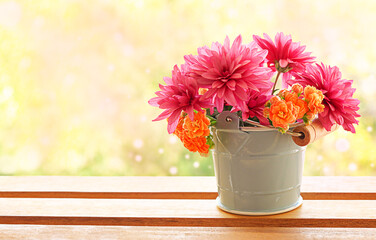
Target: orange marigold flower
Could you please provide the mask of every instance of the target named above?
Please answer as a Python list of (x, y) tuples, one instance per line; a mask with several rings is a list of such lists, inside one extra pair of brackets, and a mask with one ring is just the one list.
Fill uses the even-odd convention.
[(317, 115), (312, 112), (308, 111), (304, 116), (303, 121), (304, 119), (304, 123), (307, 125), (310, 125), (315, 117), (317, 117), (315, 116)]
[(187, 136), (185, 137), (184, 137), (182, 141), (184, 145), (189, 151), (193, 152), (197, 152), (201, 153), (206, 154), (209, 152), (209, 145), (205, 143), (207, 142), (207, 141), (205, 137), (202, 137), (190, 138)]
[(303, 91), (303, 86), (301, 84), (297, 83), (296, 83), (292, 85), (292, 89), (291, 90), (297, 94), (300, 95)]
[(281, 98), (278, 96), (274, 96), (270, 98), (272, 99), (269, 100), (271, 105), (272, 104), (273, 104), (279, 101), (281, 101)]
[(284, 98), (286, 102), (292, 102), (294, 105), (298, 99), (298, 95), (294, 92), (290, 92), (288, 90), (285, 94)]
[(208, 126), (210, 125), (210, 121), (205, 115), (203, 112), (198, 112), (194, 114), (194, 121), (193, 121), (188, 117), (185, 118), (184, 122), (184, 126), (183, 126), (186, 131), (186, 135), (191, 138), (197, 137), (208, 136), (210, 133)]
[(323, 112), (324, 111), (324, 107), (326, 107), (322, 104), (322, 100), (318, 97), (314, 98), (313, 97), (311, 101), (309, 101), (308, 106), (309, 110), (314, 113), (314, 114)]
[(291, 102), (294, 106), (298, 108), (298, 113), (296, 119), (298, 119), (302, 118), (307, 111), (308, 111), (308, 107), (306, 102), (298, 97), (298, 93), (294, 92), (286, 92), (285, 97), (285, 101), (287, 102)]
[(298, 108), (291, 102), (282, 101), (278, 101), (271, 105), (269, 117), (272, 122), (274, 127), (279, 127), (283, 129), (285, 131), (289, 129), (289, 123), (295, 123), (298, 112)]
[(263, 111), (263, 115), (265, 118), (269, 118), (270, 110), (270, 108), (264, 108)]
[(322, 101), (324, 98), (324, 96), (320, 90), (318, 90), (314, 87), (310, 86), (306, 86), (304, 89), (304, 98), (308, 101), (312, 100), (311, 99), (311, 98), (315, 98), (316, 96), (314, 95), (319, 95), (317, 96), (321, 98)]
[(209, 136), (210, 132), (208, 127), (210, 124), (210, 122), (203, 112), (195, 112), (193, 122), (186, 113), (182, 113), (179, 119), (179, 121), (174, 133), (183, 143), (186, 148), (190, 151), (194, 152), (198, 152), (201, 154), (207, 154), (210, 146), (207, 143), (206, 136)]
[(312, 121), (316, 116), (317, 115), (311, 112), (307, 112), (306, 115), (307, 119), (310, 121)]
[(318, 90), (314, 87), (310, 86), (306, 86), (304, 90), (304, 99), (307, 101), (309, 110), (314, 114), (322, 112), (324, 110), (324, 106), (322, 103), (324, 96), (320, 90)]
[(299, 119), (303, 117), (307, 112), (309, 110), (308, 107), (307, 102), (303, 100), (298, 98), (294, 104), (296, 106), (299, 108), (298, 111), (297, 119)]
[(281, 98), (285, 98), (286, 93), (290, 92), (286, 89), (284, 89), (280, 91), (277, 96), (279, 96)]
[(182, 138), (184, 134), (184, 130), (183, 126), (185, 118), (187, 115), (186, 113), (182, 112), (180, 116), (178, 124), (174, 132), (172, 133), (175, 135), (180, 139), (182, 139)]

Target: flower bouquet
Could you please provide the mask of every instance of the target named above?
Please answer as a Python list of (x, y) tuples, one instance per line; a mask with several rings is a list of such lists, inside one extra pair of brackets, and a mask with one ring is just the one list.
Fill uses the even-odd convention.
[[(352, 80), (343, 79), (338, 68), (316, 63), (315, 58), (298, 42), (293, 42), (290, 35), (276, 34), (274, 41), (265, 33), (264, 38), (254, 35), (251, 43), (243, 44), (240, 34), (231, 45), (229, 38), (225, 38), (224, 44), (214, 42), (210, 48), (206, 46), (198, 48), (198, 55), (184, 55), (185, 63), (179, 67), (175, 65), (171, 77), (164, 77), (165, 85), (159, 85), (160, 91), (156, 92), (157, 97), (150, 99), (149, 103), (164, 110), (154, 121), (167, 119), (169, 134), (175, 134), (188, 150), (207, 156), (210, 149), (214, 148), (213, 157), (219, 195), (216, 202), (220, 208), (229, 212), (251, 215), (272, 214), (288, 211), (297, 207), (302, 203), (300, 192), (305, 146), (310, 141), (300, 144), (296, 139), (304, 139), (309, 132), (322, 136), (339, 126), (355, 134), (354, 124), (358, 124), (359, 100), (352, 98), (355, 90), (352, 86)], [(315, 128), (309, 131), (308, 127)]]
[[(315, 63), (311, 53), (305, 51), (305, 46), (301, 46), (299, 42), (293, 42), (290, 35), (278, 33), (273, 41), (266, 33), (263, 38), (254, 35), (251, 43), (243, 44), (241, 34), (231, 43), (227, 36), (224, 43), (213, 42), (211, 48), (206, 46), (198, 48), (198, 55), (184, 55), (185, 63), (179, 67), (175, 65), (172, 72), (172, 77), (164, 77), (165, 85), (159, 85), (161, 91), (156, 92), (157, 97), (151, 99), (149, 103), (164, 110), (154, 121), (168, 119), (168, 133), (177, 135), (188, 150), (199, 153), (206, 156), (213, 145), (213, 138), (208, 128), (216, 125), (216, 116), (225, 110), (237, 113), (245, 123), (254, 124), (273, 127), (283, 133), (289, 130), (291, 124), (298, 123), (310, 124), (316, 117), (326, 130), (330, 131), (333, 125), (341, 125), (346, 130), (355, 133), (354, 124), (358, 124), (357, 113), (359, 101), (353, 97), (355, 89), (351, 87), (353, 80), (342, 79), (339, 68)], [(282, 78), (282, 90), (276, 89), (279, 78)]]

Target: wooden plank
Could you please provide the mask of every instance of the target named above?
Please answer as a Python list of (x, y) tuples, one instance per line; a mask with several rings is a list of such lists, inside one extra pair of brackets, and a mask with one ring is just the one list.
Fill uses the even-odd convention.
[(136, 227), (110, 226), (53, 226), (31, 225), (0, 225), (0, 240), (36, 239), (40, 240), (49, 239), (73, 239), (71, 240), (82, 239), (164, 239), (214, 239), (218, 240), (227, 239), (263, 239), (277, 239), (281, 240), (310, 239), (333, 239), (331, 240), (344, 239), (352, 240), (357, 239), (365, 239), (374, 240), (376, 235), (376, 229), (368, 228), (369, 229), (359, 228), (346, 229), (342, 228), (246, 228), (236, 227), (232, 228), (222, 227)]
[(376, 177), (368, 176), (312, 176), (308, 177), (303, 177), (303, 181), (301, 189), (303, 198), (313, 200), (344, 200), (348, 199), (357, 200), (376, 200)]
[[(73, 198), (136, 199), (215, 199), (217, 196), (216, 181), (214, 177), (83, 177), (49, 176), (0, 176), (0, 197), (15, 198)], [(318, 177), (303, 177), (302, 193), (303, 199), (322, 200), (343, 200), (347, 199), (360, 200), (376, 200), (376, 177)]]
[(97, 225), (142, 226), (172, 226), (237, 227), (338, 227), (361, 228), (376, 227), (376, 201), (366, 200), (306, 200), (300, 208), (284, 214), (269, 216), (259, 216), (255, 217), (234, 215), (219, 210), (216, 206), (215, 200), (191, 200), (121, 199), (39, 199), (1, 198), (0, 203), (0, 224), (31, 224), (54, 225)]
[(21, 176), (17, 177), (2, 176), (0, 179), (0, 197), (21, 198), (106, 198), (104, 199), (118, 198), (137, 199), (141, 198), (146, 199), (213, 199), (217, 197), (215, 177), (120, 177), (98, 177), (56, 176)]

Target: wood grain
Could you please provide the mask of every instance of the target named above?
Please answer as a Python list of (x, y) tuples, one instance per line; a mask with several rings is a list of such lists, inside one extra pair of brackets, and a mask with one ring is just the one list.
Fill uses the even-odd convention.
[[(0, 176), (0, 197), (9, 198), (87, 198), (120, 199), (214, 199), (217, 197), (216, 181), (214, 177), (75, 177), (53, 176), (26, 176), (18, 177)], [(344, 200), (348, 199), (357, 200), (376, 200), (376, 177), (303, 177), (302, 197), (307, 200)]]
[(338, 228), (248, 228), (236, 227), (232, 228), (218, 227), (134, 227), (112, 226), (52, 226), (30, 225), (0, 225), (0, 240), (36, 239), (40, 240), (51, 239), (70, 239), (74, 240), (79, 239), (143, 239), (189, 239), (214, 239), (218, 240), (227, 239), (253, 239), (257, 240), (262, 239), (294, 240), (299, 239), (330, 239), (334, 240), (341, 239), (346, 239), (350, 240), (359, 239), (365, 239), (374, 240), (376, 235), (376, 229), (364, 229), (354, 228), (350, 229)]
[(120, 199), (22, 199), (1, 198), (0, 203), (0, 224), (31, 224), (54, 225), (93, 225), (134, 226), (169, 226), (222, 227), (337, 227), (360, 228), (376, 227), (376, 201), (364, 200), (306, 200), (301, 207), (288, 213), (270, 216), (261, 216), (255, 217), (234, 215), (222, 211), (217, 208), (214, 200), (192, 200)]

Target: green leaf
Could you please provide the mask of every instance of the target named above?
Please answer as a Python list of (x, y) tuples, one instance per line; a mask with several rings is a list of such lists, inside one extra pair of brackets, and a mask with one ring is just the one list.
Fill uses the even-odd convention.
[(306, 114), (305, 114), (302, 119), (303, 119), (303, 122), (307, 125), (309, 125), (310, 122), (309, 119), (308, 119)]
[(216, 118), (212, 116), (208, 115), (206, 115), (209, 119), (211, 121), (216, 121)]
[(272, 94), (273, 95), (275, 95), (273, 94), (281, 89), (275, 89)]
[(209, 149), (210, 149), (214, 148), (214, 144), (215, 145), (213, 140), (213, 136), (211, 135), (210, 135), (206, 137), (207, 142), (205, 143), (209, 145)]
[(286, 132), (286, 130), (280, 127), (278, 127), (278, 131), (282, 133), (283, 134), (287, 133)]

